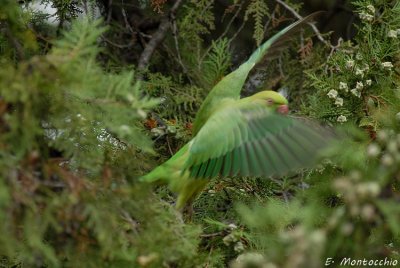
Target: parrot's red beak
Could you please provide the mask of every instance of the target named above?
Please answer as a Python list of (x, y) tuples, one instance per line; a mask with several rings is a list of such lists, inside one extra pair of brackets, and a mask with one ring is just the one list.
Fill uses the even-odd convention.
[(280, 105), (277, 110), (277, 112), (284, 115), (288, 114), (289, 110), (288, 105)]

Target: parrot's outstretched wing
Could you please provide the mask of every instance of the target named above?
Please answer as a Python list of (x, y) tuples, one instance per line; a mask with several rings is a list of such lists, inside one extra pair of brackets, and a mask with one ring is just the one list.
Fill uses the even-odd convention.
[(189, 145), (189, 156), (184, 166), (184, 170), (189, 170), (191, 178), (211, 178), (217, 176), (233, 176), (237, 175), (248, 176), (262, 176), (283, 175), (300, 168), (309, 166), (315, 162), (318, 152), (326, 146), (333, 137), (333, 132), (310, 121), (300, 120), (287, 116), (280, 115), (261, 106), (262, 105), (237, 105), (221, 110), (209, 119)]
[(240, 98), (240, 93), (249, 73), (255, 65), (262, 61), (267, 56), (276, 53), (282, 45), (284, 43), (294, 35), (300, 29), (307, 23), (314, 19), (317, 16), (321, 14), (321, 12), (316, 12), (288, 26), (276, 34), (255, 50), (247, 61), (242, 64), (234, 71), (228, 74), (215, 85), (206, 98), (200, 108), (196, 116), (193, 127), (193, 134), (196, 134), (206, 122), (222, 99), (226, 98), (236, 100)]

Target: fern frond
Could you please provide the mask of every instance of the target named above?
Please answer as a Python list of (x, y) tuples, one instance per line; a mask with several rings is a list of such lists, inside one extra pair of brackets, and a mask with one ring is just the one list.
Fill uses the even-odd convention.
[(78, 20), (74, 22), (74, 27), (69, 31), (64, 33), (64, 38), (56, 41), (53, 50), (53, 55), (57, 56), (66, 57), (69, 59), (73, 58), (90, 57), (94, 54), (98, 54), (99, 49), (96, 43), (100, 35), (105, 32), (107, 28), (101, 26), (103, 20), (97, 20), (89, 23), (88, 18), (83, 20)]
[(253, 36), (256, 41), (258, 47), (262, 41), (264, 37), (264, 28), (263, 21), (264, 17), (269, 14), (268, 13), (269, 9), (268, 6), (264, 0), (252, 0), (248, 7), (247, 8), (245, 15), (245, 19), (246, 21), (251, 14), (255, 22), (254, 27), (254, 32)]
[(213, 87), (224, 75), (224, 74), (231, 65), (231, 55), (229, 49), (229, 39), (225, 38), (212, 43), (211, 51), (207, 54), (206, 58), (201, 67), (202, 72), (201, 75), (202, 77), (199, 79), (202, 83), (202, 87), (209, 89)]
[(160, 117), (170, 119), (175, 119), (182, 122), (188, 122), (192, 121), (195, 114), (198, 109), (202, 99), (204, 99), (204, 90), (195, 86), (183, 86), (179, 82), (174, 82), (171, 77), (164, 76), (159, 73), (148, 73), (148, 80), (144, 84), (144, 89), (151, 97), (159, 97), (161, 100), (161, 105), (155, 109), (156, 112)]

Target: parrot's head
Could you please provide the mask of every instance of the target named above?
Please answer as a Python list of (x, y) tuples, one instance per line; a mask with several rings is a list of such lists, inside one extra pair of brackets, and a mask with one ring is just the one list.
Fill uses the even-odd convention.
[(289, 112), (288, 103), (287, 99), (283, 96), (277, 92), (273, 91), (262, 91), (258, 93), (257, 93), (250, 97), (255, 101), (255, 102), (260, 103), (267, 106), (267, 107), (276, 111), (279, 113), (283, 114), (287, 114)]

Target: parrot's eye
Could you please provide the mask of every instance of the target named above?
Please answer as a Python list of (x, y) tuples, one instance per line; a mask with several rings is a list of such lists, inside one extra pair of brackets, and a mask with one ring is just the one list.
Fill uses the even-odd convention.
[(268, 105), (270, 105), (274, 104), (274, 101), (270, 98), (269, 98), (266, 100)]

